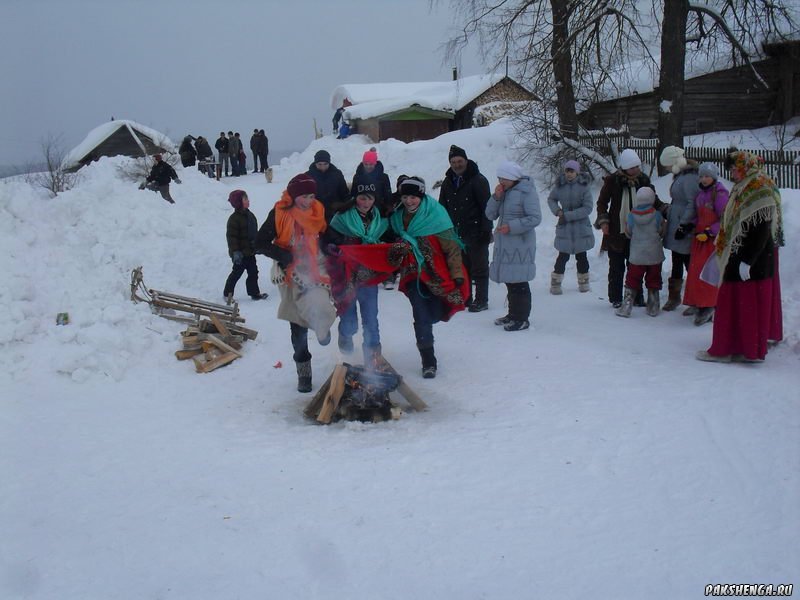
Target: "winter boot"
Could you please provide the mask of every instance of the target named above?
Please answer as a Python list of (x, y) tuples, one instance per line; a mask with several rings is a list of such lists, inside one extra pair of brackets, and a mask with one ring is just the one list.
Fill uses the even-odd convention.
[(354, 350), (354, 346), (352, 336), (347, 336), (340, 333), (338, 339), (338, 346), (340, 351), (345, 354), (352, 354)]
[(469, 312), (480, 312), (488, 310), (488, 276), (474, 279), (475, 285), (475, 295), (471, 304), (468, 309)]
[(437, 370), (437, 361), (434, 352), (433, 346), (425, 348), (419, 348), (422, 361), (422, 377), (428, 379), (435, 378)]
[(683, 280), (671, 278), (668, 281), (668, 299), (661, 309), (668, 312), (675, 310), (681, 303), (681, 295)]
[(585, 293), (591, 291), (589, 280), (589, 272), (585, 273), (577, 273), (578, 288), (580, 293)]
[(510, 315), (506, 315), (506, 316), (501, 317), (494, 320), (494, 324), (497, 326), (503, 326), (513, 321), (513, 320)]
[(303, 393), (309, 393), (312, 389), (312, 383), (311, 360), (303, 362), (296, 362), (296, 366), (298, 377), (298, 382), (297, 391)]
[(698, 307), (693, 306), (689, 306), (683, 311), (682, 316), (693, 316), (697, 314), (699, 309), (698, 308)]
[(712, 320), (714, 313), (714, 307), (705, 307), (703, 308), (699, 308), (694, 318), (694, 326), (700, 326)]
[(561, 295), (563, 292), (561, 287), (564, 276), (565, 275), (553, 272), (551, 275), (550, 290), (550, 294), (555, 295)]
[(625, 286), (623, 299), (620, 307), (615, 310), (615, 314), (618, 316), (627, 318), (631, 315), (634, 299), (636, 295), (636, 290), (626, 287)]
[(528, 320), (519, 321), (513, 320), (508, 323), (504, 325), (504, 331), (520, 331), (529, 329), (530, 325)]
[(661, 311), (660, 300), (660, 295), (659, 290), (652, 289), (648, 289), (648, 294), (646, 306), (646, 311), (648, 315), (654, 317), (658, 315)]

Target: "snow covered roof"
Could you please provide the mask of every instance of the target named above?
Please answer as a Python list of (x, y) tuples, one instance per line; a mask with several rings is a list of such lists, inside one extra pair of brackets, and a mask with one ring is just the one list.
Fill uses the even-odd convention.
[(104, 123), (90, 131), (84, 140), (70, 151), (65, 157), (62, 163), (62, 168), (69, 169), (82, 166), (91, 154), (95, 153), (99, 156), (127, 154), (119, 145), (115, 145), (115, 152), (108, 152), (98, 148), (125, 127), (125, 138), (132, 141), (136, 148), (144, 154), (165, 150), (174, 149), (174, 143), (165, 135), (153, 129), (130, 120), (120, 119)]
[(364, 84), (343, 84), (334, 89), (331, 98), (331, 108), (338, 109), (346, 99), (353, 105), (346, 108), (345, 115), (352, 119), (366, 119), (393, 112), (416, 105), (429, 109), (453, 114), (503, 79), (505, 74), (485, 74), (466, 77), (451, 81), (433, 82), (380, 83)]

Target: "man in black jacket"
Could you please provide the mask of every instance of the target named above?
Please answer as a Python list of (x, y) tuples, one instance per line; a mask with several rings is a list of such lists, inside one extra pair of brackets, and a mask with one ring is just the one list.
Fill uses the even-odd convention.
[(325, 219), (328, 224), (338, 209), (349, 200), (350, 194), (346, 182), (342, 173), (336, 166), (332, 164), (330, 154), (325, 150), (320, 150), (315, 154), (314, 159), (307, 172), (316, 181), (316, 198), (325, 206)]
[(486, 206), (491, 193), (488, 180), (481, 174), (476, 163), (468, 159), (465, 150), (452, 144), (449, 153), (450, 167), (447, 171), (440, 190), (439, 201), (445, 208), (453, 221), (457, 233), (465, 245), (463, 260), (475, 289), (474, 294), (467, 302), (469, 312), (480, 312), (488, 309), (489, 254), (488, 247), (491, 242), (492, 223), (485, 215)]
[(261, 163), (260, 170), (262, 174), (269, 167), (268, 162), (268, 156), (269, 150), (268, 139), (263, 128), (259, 132), (257, 151)]
[(220, 136), (215, 143), (215, 147), (218, 152), (218, 160), (221, 171), (224, 166), (224, 175), (228, 177), (230, 164), (229, 157), (229, 141), (225, 136), (224, 132), (220, 132)]
[(160, 192), (163, 199), (172, 204), (175, 203), (169, 192), (170, 181), (174, 180), (177, 184), (181, 183), (173, 167), (165, 161), (163, 161), (161, 153), (154, 155), (155, 163), (152, 168), (150, 173), (146, 179), (146, 183), (140, 184), (139, 189), (147, 189)]

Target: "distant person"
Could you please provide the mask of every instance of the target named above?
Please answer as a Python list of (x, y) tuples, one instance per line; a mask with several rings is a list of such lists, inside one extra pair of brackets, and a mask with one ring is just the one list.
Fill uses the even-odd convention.
[(253, 158), (253, 169), (252, 173), (258, 173), (259, 171), (258, 165), (259, 161), (259, 130), (255, 128), (249, 142), (251, 151)]
[(229, 141), (225, 136), (224, 132), (220, 132), (220, 136), (215, 143), (215, 147), (218, 152), (218, 158), (220, 166), (220, 170), (224, 169), (224, 175), (229, 176), (230, 161), (229, 158)]
[(391, 201), (392, 193), (390, 180), (388, 176), (385, 172), (383, 163), (378, 158), (377, 150), (373, 147), (363, 154), (361, 163), (359, 164), (353, 177), (350, 189), (355, 190), (360, 185), (366, 185), (373, 184), (376, 191), (376, 204), (383, 217), (388, 215), (387, 205)]
[(314, 162), (310, 165), (307, 173), (316, 181), (316, 198), (324, 205), (326, 222), (330, 223), (336, 211), (349, 201), (350, 195), (345, 179), (341, 171), (331, 163), (331, 157), (328, 151), (320, 150), (314, 154)]
[(517, 163), (505, 159), (497, 168), (498, 184), (488, 201), (485, 213), (490, 222), (497, 219), (493, 257), (489, 270), (492, 281), (505, 284), (507, 289), (508, 311), (506, 316), (496, 319), (494, 323), (509, 332), (527, 330), (530, 326), (530, 316), (532, 305), (530, 282), (535, 276), (536, 235), (535, 228), (540, 224), (542, 216), (539, 198), (534, 184)]
[(239, 175), (247, 175), (246, 156), (239, 132), (234, 133), (234, 139), (237, 141), (239, 150), (238, 151), (238, 171)]
[(247, 271), (246, 288), (248, 295), (254, 300), (262, 300), (267, 298), (269, 294), (260, 292), (258, 280), (258, 270), (255, 252), (255, 242), (258, 231), (258, 225), (256, 217), (249, 209), (250, 203), (247, 194), (242, 190), (233, 190), (227, 198), (234, 210), (227, 221), (226, 236), (229, 255), (233, 264), (232, 270), (226, 281), (223, 292), (223, 296), (230, 301), (233, 297), (235, 287), (245, 270)]
[(141, 184), (140, 189), (146, 188), (152, 191), (157, 191), (161, 194), (162, 198), (171, 204), (175, 203), (170, 194), (170, 181), (174, 181), (179, 185), (181, 182), (174, 168), (164, 160), (161, 154), (154, 155), (155, 162), (150, 172), (146, 179), (146, 184)]
[(465, 150), (455, 145), (451, 145), (448, 156), (450, 167), (446, 172), (439, 194), (439, 202), (447, 211), (455, 227), (456, 232), (465, 245), (464, 262), (471, 280), (471, 290), (474, 285), (474, 296), (472, 290), (467, 303), (469, 312), (480, 312), (488, 309), (489, 261), (489, 245), (492, 240), (492, 223), (486, 216), (486, 206), (491, 193), (488, 180), (480, 172), (477, 164), (468, 158)]
[[(615, 309), (622, 305), (625, 275), (630, 249), (630, 241), (624, 233), (627, 216), (634, 207), (637, 190), (643, 187), (653, 188), (649, 178), (641, 169), (641, 160), (633, 149), (625, 149), (619, 156), (619, 167), (617, 171), (605, 177), (596, 204), (597, 217), (593, 226), (603, 232), (601, 250), (608, 252), (608, 300)], [(638, 294), (633, 303), (637, 306), (644, 306), (644, 299)], [(654, 207), (659, 210), (666, 206), (656, 197)]]
[[(686, 222), (687, 216), (694, 213), (694, 202), (700, 190), (698, 183), (699, 179), (697, 162), (684, 157), (684, 149), (676, 146), (668, 146), (663, 149), (659, 158), (661, 164), (671, 170), (673, 178), (670, 188), (671, 199), (667, 219), (667, 228), (664, 240), (664, 246), (671, 251), (671, 275), (668, 281), (668, 299), (662, 309), (669, 312), (681, 305), (681, 291), (685, 272), (689, 274), (692, 239), (688, 237), (676, 237), (676, 232), (681, 223)], [(684, 311), (684, 316), (695, 314), (698, 310), (696, 306), (691, 306)]]
[(344, 110), (344, 107), (339, 107), (335, 112), (332, 120), (333, 126), (333, 133), (336, 134), (339, 130), (339, 124), (342, 118)]
[(660, 291), (663, 285), (661, 271), (664, 258), (663, 239), (666, 229), (666, 220), (653, 206), (656, 199), (654, 190), (649, 187), (642, 187), (637, 190), (635, 204), (626, 217), (625, 234), (630, 239), (628, 266), (625, 279), (625, 286), (622, 304), (616, 311), (616, 315), (622, 317), (630, 317), (635, 297), (641, 293), (643, 277), (648, 291), (646, 311), (649, 316), (656, 317), (660, 311)]
[(347, 121), (343, 121), (342, 125), (340, 126), (338, 135), (336, 139), (346, 139), (351, 133), (351, 126)]
[(232, 176), (240, 176), (240, 164), (241, 140), (231, 131), (228, 132), (229, 149), (230, 163), (231, 161)]
[(268, 138), (263, 128), (259, 132), (259, 136), (257, 150), (261, 166), (259, 172), (264, 173), (269, 167), (268, 161), (269, 147)]
[(570, 256), (574, 255), (577, 263), (577, 279), (579, 292), (584, 293), (590, 291), (589, 276), (589, 265), (587, 254), (595, 245), (594, 234), (589, 216), (594, 208), (587, 175), (581, 174), (580, 165), (576, 160), (569, 160), (564, 165), (563, 173), (559, 177), (547, 200), (550, 210), (557, 219), (554, 246), (558, 253), (551, 277), (550, 294), (561, 295), (565, 268)]
[(184, 137), (179, 149), (179, 154), (181, 161), (183, 167), (188, 167), (196, 165), (196, 159), (197, 153), (192, 144), (194, 137), (190, 135)]
[[(203, 163), (214, 162), (214, 156), (208, 141), (202, 136), (198, 136), (195, 145), (197, 152), (198, 163)], [(198, 170), (212, 176), (214, 175), (213, 171), (214, 167), (212, 166), (198, 164)]]

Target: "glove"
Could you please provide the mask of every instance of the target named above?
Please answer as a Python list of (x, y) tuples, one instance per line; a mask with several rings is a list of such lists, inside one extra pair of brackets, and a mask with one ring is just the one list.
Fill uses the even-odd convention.
[(700, 242), (705, 242), (709, 239), (710, 233), (708, 229), (705, 230), (695, 235), (695, 239)]
[(183, 182), (178, 178), (176, 178), (175, 181), (176, 184), (180, 184)]
[(739, 265), (739, 275), (742, 281), (748, 281), (750, 278), (750, 265), (742, 261)]
[(675, 240), (682, 240), (694, 229), (694, 225), (690, 223), (686, 224), (680, 224), (676, 230), (674, 236)]
[(282, 269), (286, 269), (287, 266), (293, 262), (293, 256), (290, 250), (280, 248), (279, 251), (279, 255), (277, 261), (278, 266)]
[(330, 256), (341, 256), (341, 251), (339, 246), (333, 243), (330, 243), (325, 246), (325, 253)]
[(235, 251), (232, 256), (232, 260), (234, 265), (240, 265), (243, 261), (244, 256), (242, 252), (240, 251)]
[(460, 287), (463, 285), (464, 281), (464, 279), (460, 277), (454, 279), (454, 283), (456, 284), (456, 287)]

